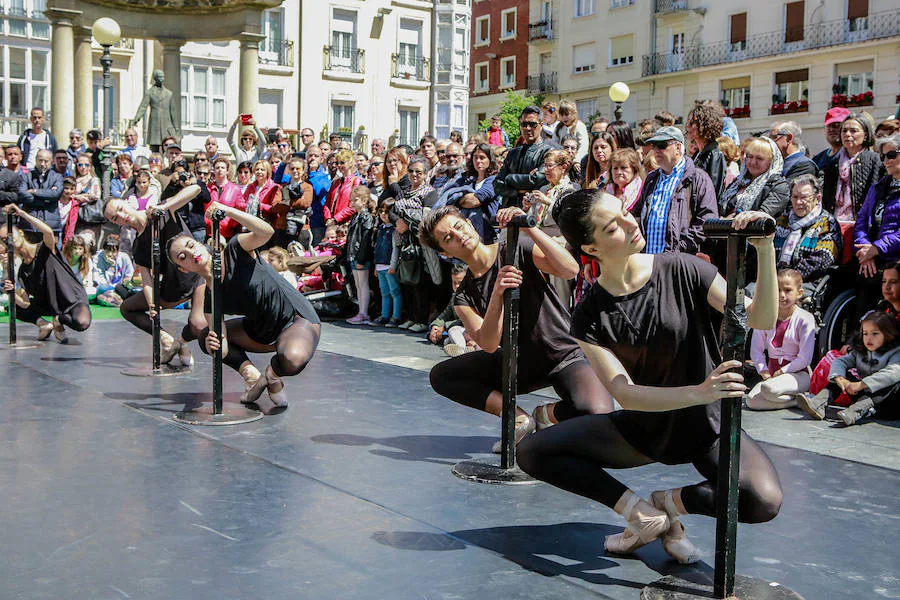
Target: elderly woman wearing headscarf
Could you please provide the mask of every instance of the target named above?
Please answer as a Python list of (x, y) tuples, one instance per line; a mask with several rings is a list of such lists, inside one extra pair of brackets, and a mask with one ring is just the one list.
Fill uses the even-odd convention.
[(740, 174), (725, 190), (720, 200), (720, 214), (731, 216), (744, 211), (762, 211), (776, 218), (783, 213), (789, 204), (790, 198), (788, 182), (782, 177), (783, 157), (774, 142), (769, 137), (761, 136), (748, 143), (744, 153), (744, 164)]

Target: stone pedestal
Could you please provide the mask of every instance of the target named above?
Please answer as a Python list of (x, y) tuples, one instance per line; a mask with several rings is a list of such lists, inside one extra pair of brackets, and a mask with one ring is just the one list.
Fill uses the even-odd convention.
[(163, 71), (165, 75), (165, 87), (172, 91), (172, 100), (175, 104), (177, 120), (175, 124), (179, 131), (182, 129), (181, 100), (182, 91), (181, 86), (181, 48), (186, 40), (178, 39), (158, 39), (163, 49)]

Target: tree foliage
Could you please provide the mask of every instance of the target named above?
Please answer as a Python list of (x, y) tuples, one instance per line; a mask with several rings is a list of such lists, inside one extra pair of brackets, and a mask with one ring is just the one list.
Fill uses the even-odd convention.
[[(522, 110), (527, 106), (531, 105), (540, 106), (544, 99), (543, 95), (525, 96), (510, 90), (506, 92), (506, 96), (500, 105), (501, 126), (509, 137), (511, 145), (514, 145), (520, 134), (519, 125), (519, 117)], [(488, 117), (479, 124), (481, 131), (483, 131), (490, 127), (490, 114)]]

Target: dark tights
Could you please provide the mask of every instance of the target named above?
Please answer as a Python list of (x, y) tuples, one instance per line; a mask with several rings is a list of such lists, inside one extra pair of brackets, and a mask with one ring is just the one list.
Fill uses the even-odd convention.
[[(282, 331), (273, 345), (259, 343), (250, 337), (244, 327), (244, 317), (226, 320), (226, 333), (228, 345), (228, 351), (222, 361), (237, 372), (243, 363), (249, 360), (247, 352), (260, 353), (275, 352), (270, 363), (274, 373), (279, 377), (296, 375), (303, 371), (315, 352), (320, 336), (320, 325), (315, 325), (297, 316), (293, 323)], [(210, 329), (206, 328), (202, 333), (200, 346), (203, 352), (208, 354), (204, 341), (208, 335)]]
[[(502, 352), (489, 353), (482, 351), (477, 351), (443, 361), (432, 368), (430, 375), (431, 387), (439, 394), (461, 404), (484, 411), (487, 399), (491, 392), (502, 390)], [(527, 393), (551, 385), (562, 400), (554, 406), (554, 415), (559, 422), (577, 416), (606, 413), (612, 409), (611, 400), (588, 363), (583, 359), (570, 364), (555, 374), (535, 377), (535, 373), (520, 363), (518, 383), (518, 393)]]
[[(92, 317), (88, 305), (84, 304), (76, 304), (69, 309), (66, 313), (55, 315), (61, 325), (78, 332), (85, 331), (91, 325)], [(16, 313), (17, 319), (24, 322), (37, 324), (43, 315), (48, 315), (52, 313), (49, 308), (32, 303), (28, 308), (16, 307)]]
[[(149, 306), (143, 293), (138, 293), (130, 296), (124, 300), (120, 306), (120, 312), (126, 320), (143, 331), (152, 335), (152, 321), (148, 314)], [(182, 330), (181, 336), (186, 341), (192, 341), (199, 338), (200, 334), (206, 326), (205, 320), (199, 310), (195, 316), (194, 306), (203, 306), (202, 286), (195, 289), (192, 297), (182, 299), (176, 302), (168, 302), (164, 301), (161, 303), (163, 308), (171, 308), (189, 299), (192, 303), (192, 308), (188, 322)]]
[[(621, 434), (609, 415), (593, 415), (570, 420), (526, 437), (517, 445), (517, 456), (520, 467), (536, 478), (568, 491), (592, 499), (612, 508), (627, 490), (626, 486), (608, 473), (605, 469), (626, 469), (656, 462), (636, 450)], [(776, 472), (769, 458), (755, 441), (742, 431), (739, 484), (739, 520), (748, 524), (769, 521), (778, 514), (782, 501), (782, 489)], [(716, 504), (715, 486), (719, 453), (718, 441), (691, 464), (708, 480), (682, 489), (681, 496), (684, 505), (689, 513), (714, 516)]]

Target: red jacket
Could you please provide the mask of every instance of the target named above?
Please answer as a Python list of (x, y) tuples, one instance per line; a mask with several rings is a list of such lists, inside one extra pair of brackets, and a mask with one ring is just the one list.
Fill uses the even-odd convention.
[(245, 210), (249, 204), (250, 195), (255, 194), (259, 202), (259, 215), (254, 215), (262, 218), (269, 223), (273, 223), (276, 216), (272, 209), (281, 203), (281, 187), (270, 178), (266, 182), (262, 188), (258, 190), (258, 185), (255, 179), (246, 188), (243, 195), (245, 206)]
[(346, 178), (336, 178), (332, 184), (327, 196), (325, 205), (326, 213), (326, 218), (328, 218), (328, 213), (338, 223), (348, 222), (356, 212), (352, 207), (350, 201), (350, 194), (353, 188), (364, 183), (358, 176), (352, 175)]
[[(223, 205), (235, 208), (242, 211), (246, 210), (246, 202), (241, 192), (241, 188), (237, 184), (227, 181), (220, 189), (215, 182), (211, 182), (207, 185), (210, 196), (210, 202), (216, 201)], [(220, 224), (220, 234), (228, 240), (240, 231), (242, 226), (236, 221), (227, 216)], [(207, 236), (211, 235), (212, 226), (210, 220), (206, 218), (206, 230)], [(208, 208), (208, 203), (205, 208)]]

